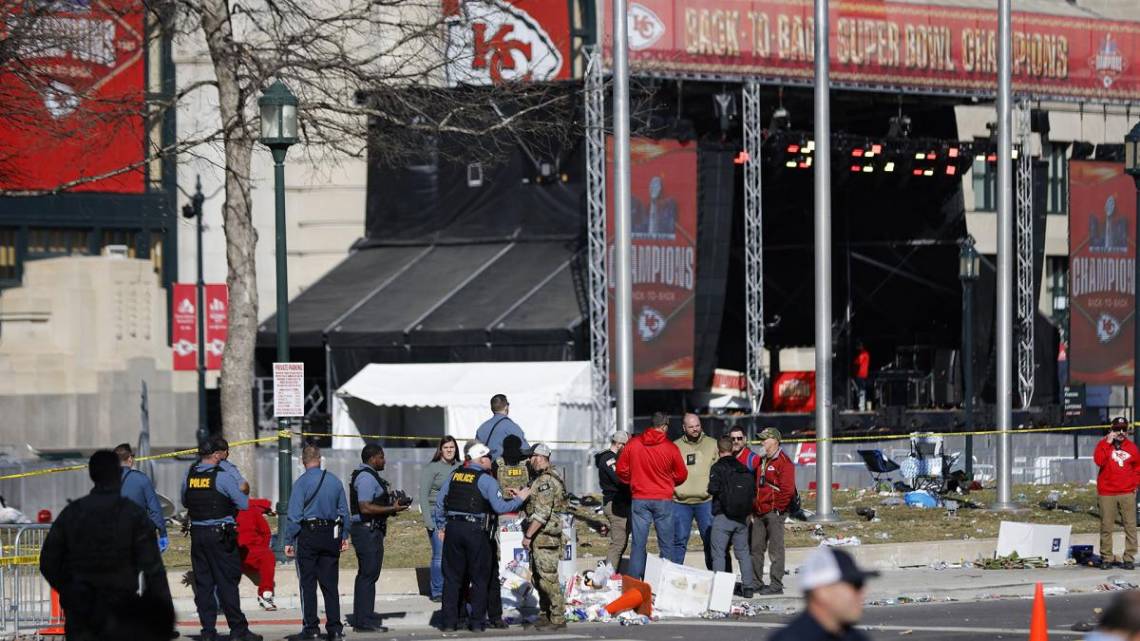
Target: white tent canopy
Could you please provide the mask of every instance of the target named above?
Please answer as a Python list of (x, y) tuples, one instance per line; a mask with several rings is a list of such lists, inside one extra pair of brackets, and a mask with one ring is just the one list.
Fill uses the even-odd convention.
[[(462, 441), (473, 438), (477, 427), (491, 415), (489, 401), (494, 394), (506, 394), (510, 403), (510, 417), (523, 428), (529, 442), (556, 442), (557, 447), (587, 447), (591, 437), (591, 373), (589, 361), (560, 361), (556, 362), (491, 362), (424, 364), (369, 364), (336, 391), (333, 420), (333, 447), (337, 449), (359, 449), (362, 431), (354, 420), (348, 399), (355, 399), (380, 407), (442, 408), (445, 419), (444, 432)], [(382, 430), (365, 428), (364, 434), (379, 434)]]

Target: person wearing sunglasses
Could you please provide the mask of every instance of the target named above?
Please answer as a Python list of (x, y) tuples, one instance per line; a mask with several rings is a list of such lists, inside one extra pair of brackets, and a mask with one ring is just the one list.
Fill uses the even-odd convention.
[(861, 570), (856, 564), (852, 556), (841, 549), (826, 546), (818, 548), (810, 554), (799, 569), (799, 586), (804, 591), (806, 605), (802, 613), (783, 628), (770, 637), (768, 641), (868, 641), (869, 637), (855, 627), (862, 617), (865, 585), (868, 580), (878, 576), (878, 572)]
[[(1117, 417), (1112, 420), (1105, 438), (1098, 443), (1094, 451), (1093, 459), (1098, 468), (1097, 489), (1099, 508), (1101, 516), (1100, 529), (1100, 539), (1101, 569), (1109, 570), (1116, 566), (1122, 569), (1133, 570), (1137, 548), (1136, 492), (1140, 471), (1140, 453), (1134, 443), (1127, 438), (1128, 421), (1122, 417)], [(1117, 555), (1113, 540), (1117, 518), (1122, 522), (1125, 536), (1125, 549), (1123, 555)]]

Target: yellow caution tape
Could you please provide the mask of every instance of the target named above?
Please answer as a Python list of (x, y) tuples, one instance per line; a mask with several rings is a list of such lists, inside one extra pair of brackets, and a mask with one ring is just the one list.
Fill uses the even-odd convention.
[(38, 565), (40, 557), (38, 555), (28, 555), (9, 557), (0, 557), (0, 566), (21, 565)]

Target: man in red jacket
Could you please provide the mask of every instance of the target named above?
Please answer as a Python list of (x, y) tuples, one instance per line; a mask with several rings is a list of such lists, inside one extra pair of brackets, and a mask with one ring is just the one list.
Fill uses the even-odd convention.
[(278, 609), (274, 603), (275, 571), (276, 558), (270, 546), (272, 533), (264, 514), (271, 513), (271, 501), (263, 498), (251, 498), (247, 510), (239, 511), (236, 519), (238, 544), (242, 563), (242, 573), (258, 584), (258, 603), (264, 610), (271, 611)]
[[(1120, 568), (1128, 570), (1133, 570), (1137, 549), (1136, 494), (1138, 478), (1140, 471), (1140, 451), (1127, 437), (1128, 422), (1122, 416), (1113, 419), (1106, 437), (1098, 443), (1094, 451), (1093, 458), (1099, 469), (1097, 480), (1097, 492), (1101, 517), (1100, 534), (1100, 551), (1102, 558), (1101, 569), (1112, 569), (1114, 557), (1120, 560)], [(1125, 535), (1125, 550), (1123, 556), (1116, 555), (1112, 539), (1118, 515), (1123, 524)]]
[(652, 425), (641, 434), (633, 437), (622, 451), (616, 464), (616, 474), (621, 481), (630, 485), (632, 497), (631, 514), (632, 546), (627, 574), (638, 579), (643, 579), (646, 562), (649, 529), (651, 522), (656, 530), (660, 556), (666, 560), (673, 557), (674, 533), (672, 512), (674, 487), (684, 482), (688, 475), (685, 463), (678, 448), (667, 436), (669, 417), (665, 412), (654, 412), (652, 419)]
[(794, 467), (792, 461), (780, 447), (781, 435), (776, 428), (766, 428), (759, 435), (763, 450), (762, 462), (757, 471), (757, 491), (753, 506), (751, 545), (753, 570), (758, 582), (762, 578), (766, 551), (771, 558), (769, 585), (760, 588), (759, 595), (777, 595), (783, 592), (782, 582), (785, 569), (784, 523), (789, 506), (796, 492)]

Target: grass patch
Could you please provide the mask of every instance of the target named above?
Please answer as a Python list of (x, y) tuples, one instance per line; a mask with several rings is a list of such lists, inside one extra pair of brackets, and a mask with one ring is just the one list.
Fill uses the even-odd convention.
[[(881, 505), (884, 498), (873, 492), (846, 488), (833, 492), (833, 507), (845, 522), (821, 526), (826, 537), (857, 536), (863, 544), (996, 538), (1001, 520), (1015, 520), (1046, 524), (1072, 525), (1073, 534), (1099, 532), (1099, 518), (1088, 511), (1097, 504), (1095, 487), (1091, 485), (1056, 485), (1044, 486), (1018, 485), (1014, 489), (1015, 500), (1030, 509), (1013, 516), (987, 512), (983, 510), (960, 508), (956, 517), (948, 517), (945, 509), (925, 509)], [(430, 560), (430, 547), (420, 514), (413, 509), (391, 518), (385, 544), (384, 568), (426, 567)], [(597, 532), (606, 517), (590, 508), (575, 508), (579, 556), (604, 556), (609, 541)], [(170, 548), (163, 556), (168, 569), (189, 568), (189, 538), (172, 531)], [(818, 545), (819, 539), (813, 535), (814, 524), (796, 523), (789, 526), (785, 542), (788, 547), (809, 547)], [(1075, 507), (1077, 512), (1048, 511), (1037, 506), (1054, 490), (1061, 494), (1059, 504)], [(995, 490), (982, 490), (959, 499), (986, 505), (995, 500)], [(858, 507), (870, 507), (876, 510), (879, 522), (867, 522), (854, 513)], [(341, 556), (340, 566), (347, 570), (356, 568), (356, 556), (350, 550)], [(806, 509), (814, 508), (815, 494), (804, 492), (802, 497)], [(689, 550), (701, 550), (701, 539), (694, 534), (690, 541)], [(651, 554), (658, 551), (655, 536), (651, 534), (649, 545)], [(276, 532), (276, 518), (269, 517), (270, 523)]]

